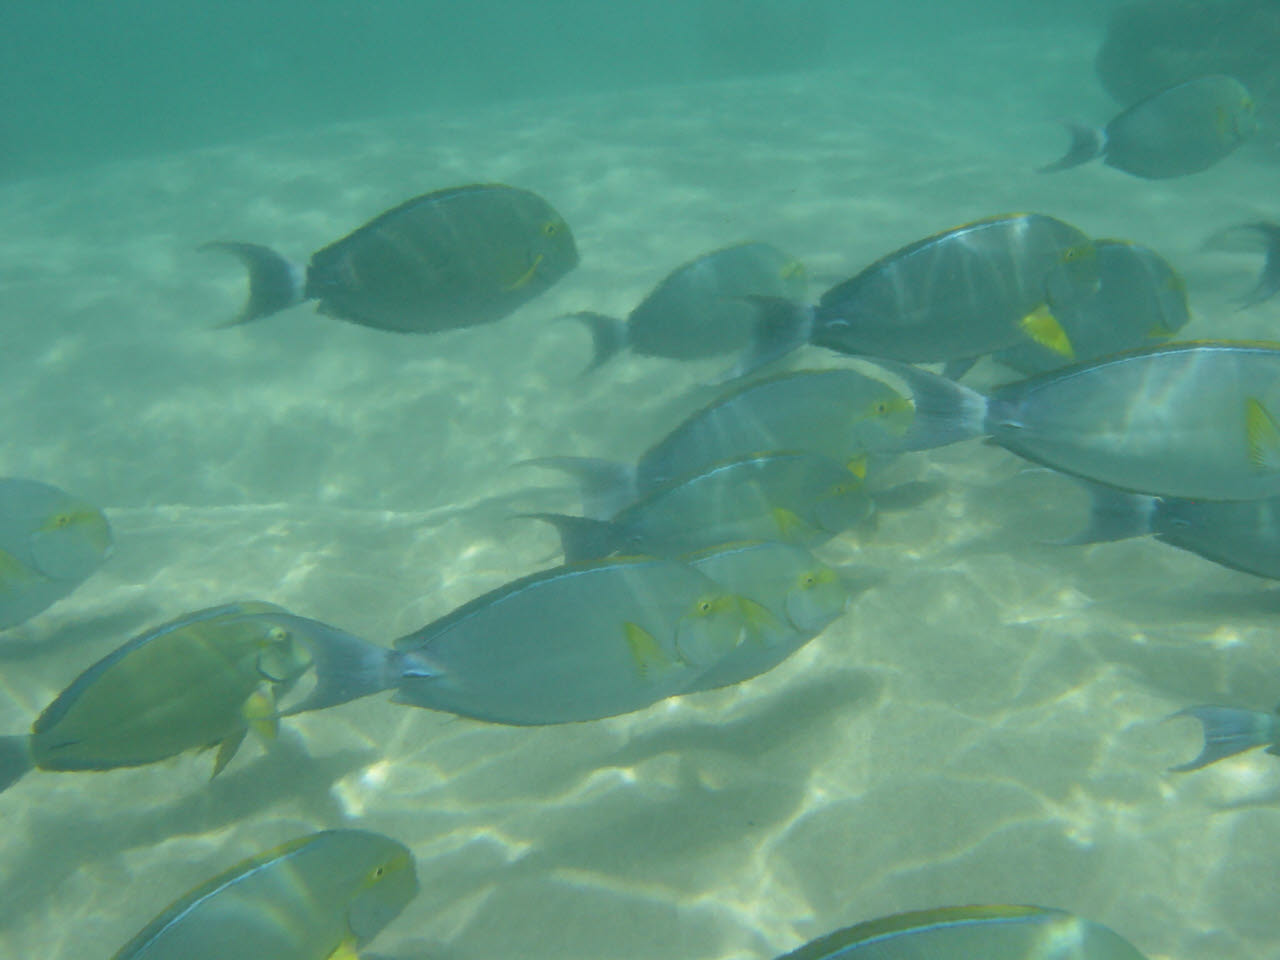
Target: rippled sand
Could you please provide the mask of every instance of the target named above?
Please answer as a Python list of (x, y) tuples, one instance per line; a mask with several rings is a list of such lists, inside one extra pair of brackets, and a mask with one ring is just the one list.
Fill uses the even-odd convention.
[[(1186, 273), (1197, 316), (1186, 336), (1268, 336), (1280, 306), (1235, 312), (1229, 298), (1248, 288), (1258, 258), (1199, 251), (1207, 232), (1279, 210), (1280, 170), (1258, 149), (1187, 180), (1147, 184), (1097, 165), (1050, 178), (1030, 172), (1062, 148), (1061, 113), (1103, 121), (1111, 112), (1088, 71), (1093, 37), (1061, 36), (1051, 50), (1010, 33), (932, 56), (929, 82), (910, 63), (853, 65), (846, 71), (420, 116), (292, 133), (267, 141), (162, 158), (0, 188), (0, 264), (5, 334), (0, 472), (52, 481), (106, 506), (119, 546), (106, 567), (70, 598), (0, 640), (0, 729), (16, 733), (82, 668), (136, 632), (192, 608), (259, 597), (387, 643), (489, 588), (553, 562), (553, 535), (511, 513), (573, 507), (570, 490), (513, 462), (565, 452), (631, 459), (700, 401), (699, 386), (721, 368), (625, 357), (586, 378), (587, 334), (556, 315), (579, 308), (624, 314), (671, 266), (720, 244), (762, 238), (796, 253), (826, 285), (901, 244), (967, 219), (1016, 209), (1053, 213), (1098, 236), (1124, 236), (1156, 246)], [(1280, 953), (1280, 759), (1255, 754), (1188, 776), (1165, 772), (1199, 750), (1195, 723), (1162, 719), (1185, 705), (1214, 700), (1264, 708), (1280, 697), (1279, 597), (1266, 583), (1147, 541), (1074, 549), (1043, 545), (1082, 518), (1083, 497), (1069, 484), (978, 443), (911, 458), (905, 471), (944, 482), (943, 495), (909, 513), (886, 515), (873, 536), (832, 543), (826, 558), (855, 566), (870, 584), (847, 616), (775, 672), (736, 688), (686, 697), (616, 720), (546, 729), (508, 729), (390, 705), (380, 697), (288, 721), (269, 751), (252, 741), (214, 783), (208, 755), (104, 775), (33, 774), (0, 798), (0, 956), (69, 960), (109, 954), (172, 899), (238, 859), (308, 830), (349, 823), (384, 831), (413, 847), (424, 891), (374, 948), (389, 957), (443, 960), (731, 960), (766, 959), (837, 926), (898, 910), (964, 902), (1026, 901), (1071, 909), (1114, 926), (1152, 957), (1242, 960)], [(237, 264), (193, 249), (208, 238), (260, 241), (301, 258), (413, 193), (489, 179), (542, 192), (574, 225), (583, 265), (551, 292), (498, 325), (430, 337), (403, 338), (316, 317), (309, 306), (247, 328), (213, 329), (238, 309), (244, 282)], [(1005, 373), (983, 365), (973, 382), (993, 383)], [(839, 363), (815, 350), (800, 365)]]

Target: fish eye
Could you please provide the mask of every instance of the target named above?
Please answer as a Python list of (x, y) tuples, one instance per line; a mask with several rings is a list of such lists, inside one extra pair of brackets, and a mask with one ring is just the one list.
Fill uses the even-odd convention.
[(699, 602), (698, 607), (699, 612), (706, 614), (711, 612), (712, 608), (712, 603), (708, 600), (705, 599)]
[(277, 625), (272, 627), (268, 633), (268, 640), (273, 643), (280, 644), (288, 642), (290, 638), (290, 634), (288, 630), (283, 627)]
[(801, 576), (800, 584), (802, 588), (809, 588), (815, 586), (817, 582), (816, 576), (812, 572), (808, 572)]
[(374, 879), (380, 879), (384, 875), (385, 871), (385, 866), (380, 865), (375, 868), (373, 875)]
[(555, 237), (560, 231), (560, 224), (556, 221), (548, 221), (543, 226), (543, 232), (546, 237)]
[(51, 521), (51, 525), (56, 529), (64, 528), (70, 524), (73, 518), (70, 513), (62, 513), (54, 516)]

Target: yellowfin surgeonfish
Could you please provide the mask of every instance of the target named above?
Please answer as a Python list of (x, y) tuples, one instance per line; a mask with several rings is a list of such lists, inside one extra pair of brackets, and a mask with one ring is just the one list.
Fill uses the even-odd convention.
[(851, 926), (810, 942), (777, 960), (966, 960), (1146, 960), (1141, 953), (1121, 936), (1101, 924), (1055, 909), (1033, 906), (1003, 905), (983, 905), (930, 909), (899, 914)]
[(234, 242), (214, 242), (204, 246), (237, 255), (248, 267), (250, 283), (249, 301), (234, 323), (247, 323), (309, 299), (319, 300), (319, 312), (368, 327), (407, 333), (426, 333), (496, 321), (543, 292), (576, 266), (579, 258), (569, 225), (543, 198), (529, 191), (498, 184), (477, 184), (441, 190), (405, 201), (315, 254), (305, 269), (263, 245)]
[(1189, 80), (1151, 95), (1121, 112), (1101, 130), (1077, 123), (1067, 123), (1073, 141), (1063, 158), (1040, 169), (1040, 173), (1067, 170), (1100, 156), (1106, 165), (1146, 180), (1172, 178), (1202, 171), (1222, 160), (1258, 130), (1255, 105), (1250, 93), (1239, 80), (1225, 75), (1209, 75)]
[(252, 602), (226, 605), (191, 613), (134, 638), (82, 673), (37, 718), (29, 735), (0, 737), (0, 791), (34, 768), (49, 771), (97, 771), (149, 764), (191, 750), (218, 747), (214, 775), (230, 761), (250, 728), (267, 739), (274, 735), (278, 717), (276, 702), (309, 668), (332, 659), (335, 650), (372, 646), (327, 625), (293, 615), (272, 604)]
[(981, 435), (1027, 459), (1073, 475), (1137, 493), (1205, 500), (1254, 500), (1280, 495), (1280, 429), (1275, 418), (1280, 409), (1280, 346), (1254, 342), (1208, 341), (1173, 344), (1144, 349), (1057, 370), (997, 388), (985, 396), (943, 377), (909, 365), (874, 361), (906, 382), (916, 407), (916, 417), (906, 442), (922, 450)]
[(101, 565), (112, 549), (112, 531), (101, 510), (53, 486), (28, 479), (4, 478), (0, 480), (0, 630), (22, 623), (71, 592)]
[(356, 950), (368, 943), (402, 912), (419, 890), (413, 856), (403, 844), (379, 834), (349, 828), (309, 834), (242, 862), (178, 899), (111, 958), (114, 960), (356, 960)]

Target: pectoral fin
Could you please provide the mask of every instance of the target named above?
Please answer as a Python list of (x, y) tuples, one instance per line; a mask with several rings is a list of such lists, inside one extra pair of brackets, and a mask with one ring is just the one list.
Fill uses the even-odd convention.
[(651, 633), (634, 623), (627, 621), (624, 625), (625, 640), (641, 677), (648, 680), (656, 679), (676, 665), (674, 660), (663, 650)]
[(1069, 337), (1047, 305), (1042, 304), (1019, 320), (1019, 326), (1032, 340), (1059, 355), (1069, 359), (1074, 359), (1074, 350)]
[(1280, 431), (1274, 418), (1261, 402), (1251, 397), (1246, 400), (1246, 435), (1250, 462), (1259, 470), (1280, 470)]
[(274, 740), (278, 731), (278, 716), (274, 697), (268, 689), (258, 689), (246, 700), (242, 708), (242, 714), (248, 726), (264, 742)]
[(356, 941), (354, 937), (348, 937), (342, 941), (329, 957), (327, 960), (360, 960), (359, 956), (356, 950)]
[(242, 729), (220, 743), (216, 757), (211, 779), (219, 774), (227, 765), (238, 750), (246, 735), (247, 730)]
[(532, 263), (527, 270), (513, 281), (507, 285), (506, 290), (511, 291), (518, 290), (522, 288), (532, 281), (537, 274), (538, 269), (544, 258), (542, 254), (538, 254), (534, 259)]

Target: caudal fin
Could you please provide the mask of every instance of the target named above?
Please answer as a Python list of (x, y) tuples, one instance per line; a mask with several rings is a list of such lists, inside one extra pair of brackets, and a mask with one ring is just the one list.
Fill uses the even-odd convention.
[(628, 345), (628, 327), (625, 320), (589, 311), (582, 311), (568, 315), (568, 318), (575, 319), (585, 324), (589, 329), (592, 337), (593, 357), (583, 373), (589, 372), (604, 364)]
[(516, 466), (533, 466), (559, 470), (572, 476), (580, 486), (584, 515), (598, 519), (612, 518), (620, 509), (637, 499), (635, 469), (629, 465), (598, 458), (572, 457), (542, 457), (520, 461)]
[(1071, 136), (1071, 143), (1067, 151), (1059, 160), (1037, 169), (1041, 173), (1051, 173), (1073, 168), (1083, 164), (1099, 156), (1105, 145), (1105, 137), (1100, 129), (1073, 121), (1064, 121), (1064, 125)]
[(982, 436), (986, 433), (987, 398), (983, 394), (936, 373), (901, 362), (879, 358), (859, 357), (856, 362), (878, 368), (897, 377), (909, 392), (914, 414), (908, 430), (894, 445), (894, 450), (901, 452), (931, 449)]
[(33, 764), (29, 749), (29, 737), (25, 735), (0, 737), (0, 793), (9, 788), (33, 768)]
[(752, 341), (738, 360), (720, 379), (725, 382), (745, 376), (766, 365), (783, 357), (809, 341), (813, 331), (813, 310), (810, 306), (784, 298), (760, 296), (743, 297), (758, 309), (758, 317), (752, 333)]
[(1245, 224), (1236, 229), (1250, 231), (1260, 236), (1264, 243), (1264, 264), (1258, 280), (1253, 290), (1243, 298), (1240, 305), (1242, 309), (1264, 302), (1280, 291), (1280, 225), (1266, 220), (1253, 223)]
[(232, 326), (251, 322), (268, 316), (305, 300), (305, 275), (302, 267), (267, 247), (249, 243), (220, 241), (203, 244), (199, 250), (220, 250), (231, 254), (244, 262), (249, 274), (249, 294), (245, 305), (237, 317), (219, 326)]
[(1157, 505), (1157, 498), (1123, 491), (1086, 481), (1081, 481), (1091, 498), (1089, 519), (1084, 527), (1071, 536), (1055, 542), (1064, 545), (1080, 545), (1121, 540), (1152, 534), (1152, 523)]
[(1172, 771), (1183, 772), (1198, 769), (1223, 759), (1256, 747), (1275, 743), (1277, 736), (1277, 715), (1255, 711), (1217, 706), (1196, 706), (1176, 712), (1171, 717), (1190, 716), (1200, 721), (1204, 729), (1204, 745), (1200, 754), (1188, 763), (1170, 767)]
[(607, 521), (585, 517), (543, 512), (519, 515), (525, 518), (541, 520), (553, 525), (559, 533), (565, 564), (577, 563), (604, 558), (615, 552), (621, 546), (614, 525)]

